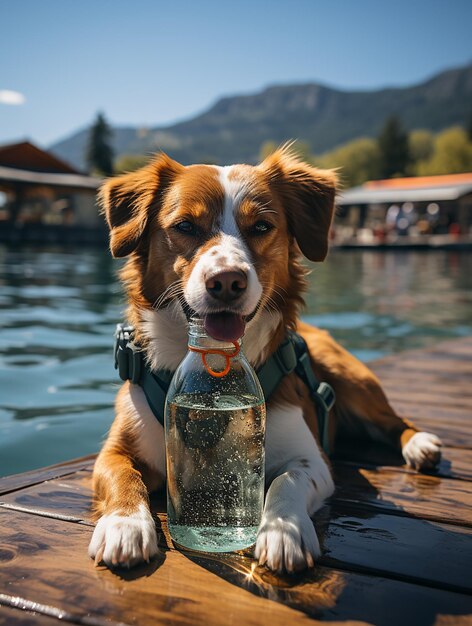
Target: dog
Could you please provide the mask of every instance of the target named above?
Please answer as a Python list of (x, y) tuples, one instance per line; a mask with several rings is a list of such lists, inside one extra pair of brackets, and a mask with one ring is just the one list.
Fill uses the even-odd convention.
[[(187, 317), (189, 309), (229, 341), (244, 334), (244, 351), (255, 368), (277, 349), (289, 328), (302, 335), (307, 344), (314, 373), (333, 387), (338, 398), (329, 418), (331, 449), (339, 432), (349, 436), (361, 433), (371, 439), (386, 442), (401, 452), (407, 464), (418, 470), (432, 467), (439, 462), (441, 442), (434, 434), (421, 432), (410, 422), (395, 414), (374, 374), (323, 331), (301, 322), (298, 317), (306, 284), (306, 272), (301, 255), (316, 263), (325, 260), (335, 201), (336, 173), (306, 165), (287, 147), (281, 147), (257, 166), (182, 165), (162, 153), (140, 170), (109, 179), (101, 187), (99, 198), (110, 229), (110, 246), (113, 257), (128, 257), (121, 274), (128, 296), (128, 316), (151, 369), (175, 370), (187, 351)], [(316, 410), (305, 384), (294, 372), (283, 379), (268, 402), (266, 430), (266, 500), (254, 552), (257, 561), (278, 573), (293, 573), (313, 566), (320, 553), (320, 546), (311, 517), (335, 491), (329, 463), (319, 444)], [(141, 387), (128, 381), (121, 388), (116, 399), (116, 416), (107, 439), (95, 463), (93, 475), (95, 527), (88, 555), (110, 567), (132, 567), (159, 554), (156, 529), (149, 505), (149, 493), (164, 486), (166, 478), (164, 430), (151, 411)]]

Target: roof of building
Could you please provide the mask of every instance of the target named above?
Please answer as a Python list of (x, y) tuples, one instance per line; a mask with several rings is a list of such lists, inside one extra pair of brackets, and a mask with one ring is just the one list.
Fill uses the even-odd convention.
[(16, 143), (0, 146), (0, 166), (25, 170), (35, 172), (77, 174), (84, 174), (51, 153), (41, 149), (28, 141), (24, 141)]
[(102, 179), (79, 174), (34, 172), (10, 167), (0, 166), (0, 187), (2, 182), (11, 183), (20, 183), (64, 187), (78, 189), (87, 189), (96, 190), (102, 181)]
[(402, 178), (374, 181), (370, 181), (360, 186), (351, 188), (341, 192), (337, 198), (337, 205), (383, 204), (408, 202), (426, 202), (456, 200), (472, 192), (472, 173), (438, 176)]
[(424, 176), (378, 180), (368, 181), (364, 186), (368, 188), (384, 189), (413, 188), (418, 188), (467, 184), (472, 184), (472, 172), (468, 173), (450, 174), (444, 175)]

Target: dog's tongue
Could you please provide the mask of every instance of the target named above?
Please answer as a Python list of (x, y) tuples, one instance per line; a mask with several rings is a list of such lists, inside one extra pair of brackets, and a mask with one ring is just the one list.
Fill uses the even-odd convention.
[(245, 323), (242, 316), (234, 313), (214, 313), (206, 315), (204, 319), (204, 326), (207, 333), (213, 338), (221, 341), (232, 342), (236, 341), (243, 336), (245, 328)]

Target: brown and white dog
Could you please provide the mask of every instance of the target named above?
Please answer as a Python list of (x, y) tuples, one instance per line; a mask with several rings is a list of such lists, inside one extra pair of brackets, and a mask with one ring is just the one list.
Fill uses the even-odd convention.
[[(389, 404), (374, 374), (324, 332), (297, 320), (307, 273), (300, 262), (301, 253), (314, 262), (325, 260), (335, 197), (336, 174), (309, 166), (282, 147), (257, 166), (239, 165), (224, 167), (204, 165), (182, 166), (163, 154), (138, 171), (108, 180), (101, 189), (101, 201), (111, 232), (112, 256), (129, 258), (121, 274), (129, 299), (128, 317), (153, 369), (175, 369), (187, 351), (187, 309), (204, 318), (208, 331), (231, 341), (244, 332), (244, 348), (249, 361), (257, 368), (278, 346), (288, 329), (297, 330), (307, 341), (315, 374), (333, 386), (338, 400), (330, 418), (331, 445), (339, 429), (348, 434), (360, 431), (372, 439), (386, 441), (399, 450), (408, 464), (418, 469), (434, 466), (440, 458), (440, 440), (434, 435), (418, 431), (413, 424), (398, 416)], [(267, 496), (254, 556), (273, 570), (291, 572), (312, 566), (321, 551), (311, 517), (335, 489), (327, 460), (318, 446), (316, 410), (302, 381), (293, 373), (282, 381), (267, 406), (266, 459)], [(107, 440), (96, 462), (93, 476), (97, 524), (89, 548), (90, 557), (109, 566), (133, 566), (158, 554), (156, 528), (149, 506), (149, 492), (163, 486), (166, 478), (164, 430), (152, 413), (141, 388), (126, 381), (116, 400), (116, 417)]]

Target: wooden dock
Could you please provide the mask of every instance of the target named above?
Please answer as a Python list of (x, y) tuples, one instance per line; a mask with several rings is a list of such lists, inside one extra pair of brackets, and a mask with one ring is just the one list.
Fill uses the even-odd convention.
[(328, 621), (332, 623), (415, 626), (472, 624), (472, 337), (440, 344), (431, 350), (414, 351), (386, 358), (373, 364), (394, 406), (424, 429), (440, 435), (446, 447), (437, 474), (418, 474), (406, 468), (399, 457), (377, 446), (345, 445), (334, 462), (337, 492), (328, 505), (317, 514), (315, 522), (324, 552), (314, 571), (294, 578), (278, 578), (262, 567), (255, 567), (249, 555), (209, 556), (175, 550), (167, 533), (163, 495), (154, 499), (164, 557), (132, 571), (113, 571), (95, 566), (86, 554), (93, 527), (90, 518), (91, 489), (90, 482), (93, 458), (80, 459), (52, 467), (0, 479), (0, 624), (54, 626), (61, 622), (97, 626), (125, 624), (194, 626), (249, 625), (291, 626)]

